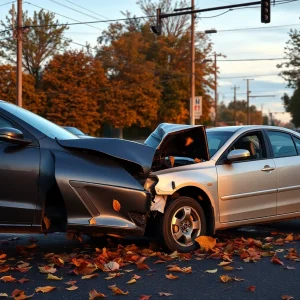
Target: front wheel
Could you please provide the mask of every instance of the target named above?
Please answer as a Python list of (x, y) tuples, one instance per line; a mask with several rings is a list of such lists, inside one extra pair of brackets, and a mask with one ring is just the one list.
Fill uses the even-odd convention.
[(206, 220), (204, 212), (201, 206), (197, 201), (189, 197), (183, 196), (168, 202), (160, 224), (159, 233), (163, 243), (170, 251), (188, 252), (196, 249), (198, 246), (194, 239), (201, 235), (206, 235)]

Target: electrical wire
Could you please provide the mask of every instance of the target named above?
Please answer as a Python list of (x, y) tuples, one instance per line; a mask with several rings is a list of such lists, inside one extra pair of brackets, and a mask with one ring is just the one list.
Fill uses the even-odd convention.
[(253, 75), (249, 75), (237, 76), (223, 77), (219, 77), (219, 79), (235, 79), (244, 78), (259, 77), (275, 76), (279, 76), (279, 74), (277, 73), (271, 73), (273, 74), (269, 74)]
[(108, 19), (108, 18), (98, 13), (94, 12), (93, 11), (79, 5), (69, 0), (64, 0), (78, 7), (94, 14), (104, 18), (104, 19)]
[(8, 2), (0, 5), (0, 7), (3, 6), (14, 3), (15, 2), (17, 1), (10, 1), (12, 2)]
[(202, 19), (213, 18), (221, 16), (230, 12), (234, 10), (232, 9), (230, 9), (226, 11), (217, 15), (205, 17), (198, 17), (196, 18)]
[(100, 21), (101, 19), (95, 17), (80, 11), (71, 7), (58, 2), (54, 0), (49, 0), (52, 2), (64, 7), (76, 12), (84, 15), (94, 19)]
[(256, 58), (250, 59), (252, 58), (248, 59), (250, 58), (246, 59), (231, 59), (219, 60), (216, 61), (220, 62), (242, 62), (263, 61), (268, 61), (281, 60), (285, 60), (289, 58)]

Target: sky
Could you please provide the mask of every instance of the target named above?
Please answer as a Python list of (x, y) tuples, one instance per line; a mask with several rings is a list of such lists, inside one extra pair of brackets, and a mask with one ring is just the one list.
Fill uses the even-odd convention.
[[(214, 45), (214, 51), (223, 54), (227, 58), (219, 58), (217, 63), (219, 68), (218, 81), (219, 101), (224, 101), (226, 104), (233, 100), (233, 88), (235, 84), (238, 88), (237, 93), (237, 100), (246, 100), (246, 78), (251, 78), (250, 85), (251, 96), (273, 96), (250, 98), (250, 104), (256, 105), (259, 110), (263, 107), (263, 113), (268, 115), (268, 112), (276, 113), (275, 118), (285, 122), (290, 122), (290, 115), (285, 112), (281, 99), (284, 93), (292, 95), (293, 90), (286, 88), (286, 82), (278, 75), (279, 71), (275, 65), (285, 60), (257, 61), (246, 62), (242, 61), (220, 61), (222, 60), (283, 58), (285, 44), (289, 39), (288, 33), (291, 28), (300, 30), (300, 1), (271, 7), (271, 21), (268, 25), (260, 22), (260, 8), (250, 8), (231, 11), (220, 16), (214, 17), (224, 11), (214, 11), (197, 14), (197, 20), (196, 31), (203, 31), (214, 28), (219, 32), (209, 35)], [(34, 10), (43, 8), (55, 13), (58, 20), (62, 23), (81, 21), (91, 21), (124, 18), (121, 12), (129, 11), (137, 16), (143, 15), (135, 0), (31, 0), (23, 1), (23, 10), (27, 10), (31, 15)], [(97, 38), (109, 23), (99, 23), (91, 25), (81, 25), (71, 26), (64, 36), (76, 42), (83, 44), (87, 42), (94, 46)], [(249, 2), (244, 0), (195, 0), (196, 8), (197, 9)], [(6, 0), (0, 0), (0, 20), (4, 20), (12, 5), (12, 1)], [(260, 29), (235, 30), (259, 27)], [(71, 44), (71, 49), (77, 45)], [(271, 28), (274, 26), (282, 27)]]

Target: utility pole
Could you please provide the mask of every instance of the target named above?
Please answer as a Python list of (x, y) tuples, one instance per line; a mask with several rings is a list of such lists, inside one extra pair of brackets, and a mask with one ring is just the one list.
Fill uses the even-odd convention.
[(236, 90), (240, 88), (234, 85), (234, 87), (232, 88), (234, 91), (234, 125), (236, 125)]
[(217, 55), (215, 51), (214, 56), (214, 74), (215, 80), (214, 85), (215, 85), (214, 89), (215, 97), (215, 127), (217, 127), (218, 121), (218, 96), (217, 79)]
[(17, 57), (17, 105), (22, 108), (22, 0), (18, 0), (17, 7)]
[(190, 85), (191, 83), (190, 92), (191, 92), (190, 99), (190, 123), (191, 125), (195, 125), (195, 114), (194, 110), (195, 98), (195, 37), (194, 33), (195, 27), (195, 16), (193, 12), (194, 10), (194, 0), (191, 0), (191, 12), (192, 10), (191, 19), (191, 78)]
[(247, 81), (247, 125), (250, 125), (250, 108), (249, 101), (250, 97), (249, 82), (251, 80), (255, 80), (253, 79), (243, 79)]

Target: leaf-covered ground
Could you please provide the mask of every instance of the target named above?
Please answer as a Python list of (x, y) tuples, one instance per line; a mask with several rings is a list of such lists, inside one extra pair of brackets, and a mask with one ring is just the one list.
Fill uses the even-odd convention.
[(148, 240), (130, 239), (119, 242), (112, 240), (105, 243), (93, 243), (87, 238), (68, 240), (64, 234), (40, 235), (0, 235), (0, 294), (3, 298), (18, 299), (97, 299), (106, 298), (150, 299), (207, 299), (300, 299), (300, 246), (300, 221), (292, 221), (283, 223), (278, 223), (273, 227), (269, 225), (242, 229), (220, 232), (214, 237), (201, 237), (198, 241), (200, 249), (190, 254), (164, 253), (155, 243)]

